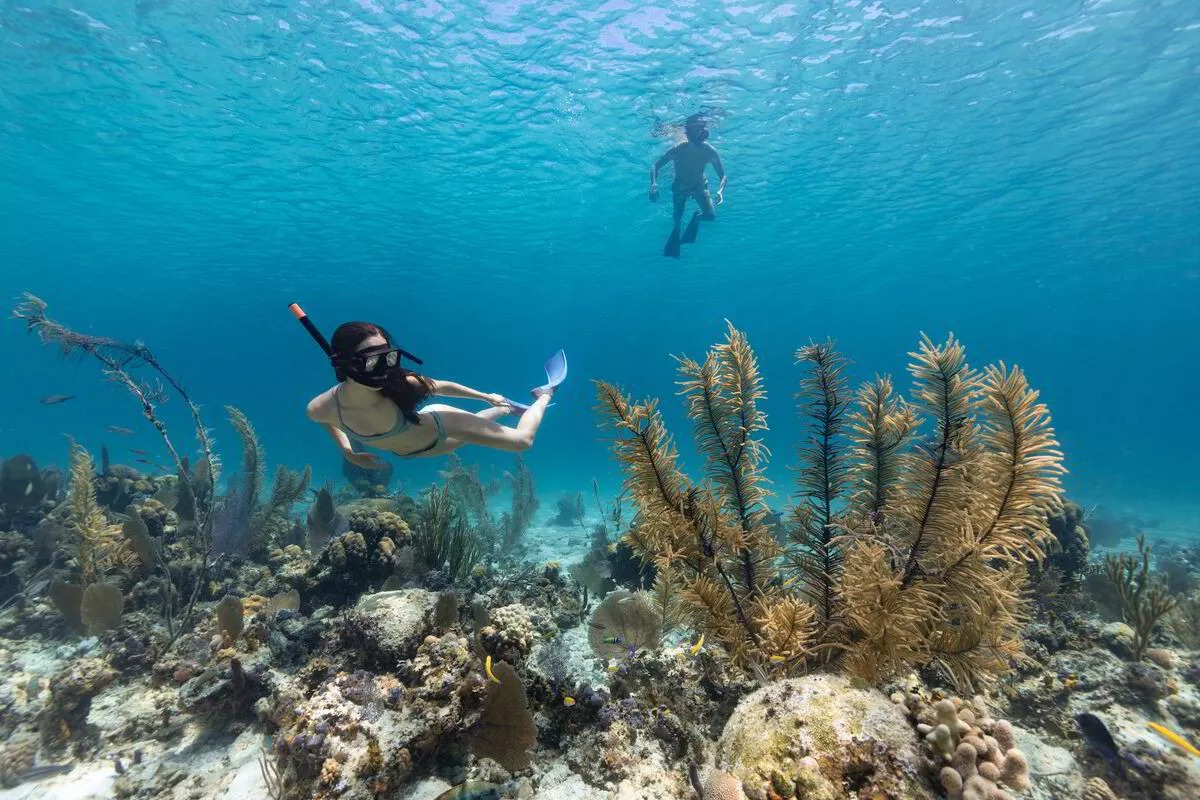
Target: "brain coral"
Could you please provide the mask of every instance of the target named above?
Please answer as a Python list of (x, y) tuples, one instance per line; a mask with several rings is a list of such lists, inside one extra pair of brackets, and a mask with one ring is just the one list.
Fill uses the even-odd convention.
[(727, 764), (730, 772), (743, 781), (748, 797), (766, 797), (768, 775), (791, 781), (811, 771), (814, 765), (829, 783), (844, 790), (842, 797), (906, 800), (930, 800), (935, 796), (922, 770), (919, 740), (904, 712), (877, 690), (858, 688), (844, 677), (833, 675), (812, 675), (773, 683), (744, 698), (727, 723), (717, 747), (717, 763)]

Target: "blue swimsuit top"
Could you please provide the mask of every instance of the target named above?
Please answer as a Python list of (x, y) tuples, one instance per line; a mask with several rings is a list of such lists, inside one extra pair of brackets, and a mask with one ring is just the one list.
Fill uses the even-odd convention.
[[(354, 431), (345, 423), (342, 413), (339, 396), (340, 386), (334, 390), (333, 395), (339, 423), (338, 427), (349, 437), (363, 444), (367, 444), (394, 436), (411, 428), (414, 424), (405, 418), (398, 407), (396, 421), (390, 430), (377, 434), (361, 434)], [(440, 413), (433, 411), (427, 412), (434, 420), (437, 436), (433, 442), (428, 446), (412, 452), (404, 454), (397, 453), (397, 455), (406, 456), (422, 454), (431, 450), (444, 441), (447, 437), (443, 421)]]
[(412, 427), (412, 423), (407, 420), (398, 408), (396, 422), (390, 430), (377, 434), (361, 434), (354, 431), (345, 423), (342, 413), (339, 396), (340, 385), (334, 392), (334, 400), (339, 423), (339, 428), (351, 438), (364, 443), (376, 441), (396, 435)]

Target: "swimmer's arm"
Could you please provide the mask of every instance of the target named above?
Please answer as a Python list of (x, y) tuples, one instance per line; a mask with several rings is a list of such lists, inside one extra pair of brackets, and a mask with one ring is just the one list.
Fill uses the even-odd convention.
[(327, 402), (323, 402), (324, 396), (320, 396), (309, 403), (306, 409), (306, 414), (310, 420), (323, 426), (334, 440), (343, 454), (353, 453), (352, 446), (347, 434), (330, 421)]
[(322, 423), (339, 447), (342, 457), (349, 462), (365, 469), (378, 469), (385, 465), (385, 461), (378, 456), (367, 452), (355, 452), (349, 438), (343, 430), (330, 423)]
[(454, 382), (430, 379), (433, 394), (442, 397), (477, 400), (493, 404), (500, 404), (497, 399), (502, 402), (503, 398), (498, 395), (486, 394)]
[(669, 162), (673, 160), (678, 145), (671, 148), (652, 165), (651, 173), (650, 186), (651, 192), (657, 189), (657, 176), (659, 171)]
[(345, 432), (336, 426), (329, 423), (321, 423), (326, 429), (337, 445), (344, 456), (346, 456), (354, 454), (352, 445), (348, 437)]
[(328, 403), (322, 402), (323, 395), (310, 402), (306, 410), (308, 418), (313, 421), (323, 426), (337, 445), (343, 458), (361, 467), (368, 469), (375, 469), (383, 466), (385, 462), (378, 456), (368, 453), (359, 453), (354, 451), (353, 446), (349, 438), (343, 430), (328, 420), (329, 410)]
[(717, 192), (719, 198), (723, 195), (726, 185), (727, 176), (718, 152), (715, 147), (709, 146), (711, 152), (710, 161), (719, 179), (719, 186)]

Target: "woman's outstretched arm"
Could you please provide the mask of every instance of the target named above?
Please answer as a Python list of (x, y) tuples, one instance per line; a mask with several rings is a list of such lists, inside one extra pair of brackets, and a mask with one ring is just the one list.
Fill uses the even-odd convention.
[(484, 401), (495, 406), (503, 405), (507, 402), (503, 396), (498, 394), (486, 394), (454, 382), (429, 379), (436, 396)]

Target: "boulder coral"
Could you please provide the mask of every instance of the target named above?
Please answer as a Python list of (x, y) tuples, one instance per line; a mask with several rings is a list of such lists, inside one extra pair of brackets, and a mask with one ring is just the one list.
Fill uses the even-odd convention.
[(345, 605), (365, 591), (378, 586), (395, 574), (401, 563), (401, 549), (410, 543), (412, 535), (408, 525), (396, 514), (371, 510), (356, 510), (349, 515), (349, 531), (333, 538), (307, 573), (300, 589), (306, 610), (324, 604)]
[(480, 629), (480, 634), (485, 650), (499, 660), (520, 663), (530, 654), (534, 641), (534, 632), (529, 612), (524, 605), (517, 603), (494, 609), (490, 612), (490, 624)]
[[(935, 797), (922, 769), (918, 739), (903, 711), (875, 689), (860, 688), (842, 676), (820, 674), (775, 682), (744, 698), (728, 721), (717, 745), (717, 761), (743, 782), (746, 795), (753, 800), (767, 798), (769, 787), (777, 796), (809, 798), (832, 792), (831, 797), (883, 800), (918, 800)], [(780, 792), (787, 786), (793, 787), (787, 795)]]

